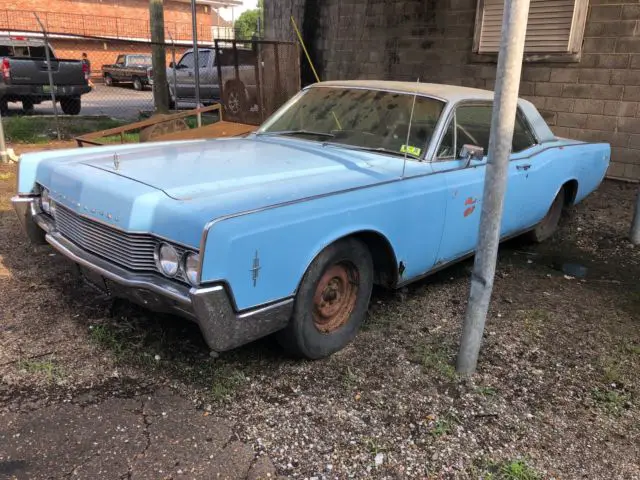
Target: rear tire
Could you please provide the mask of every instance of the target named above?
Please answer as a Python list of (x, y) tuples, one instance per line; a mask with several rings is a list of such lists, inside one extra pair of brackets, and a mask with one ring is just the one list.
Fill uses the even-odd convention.
[(535, 243), (540, 243), (550, 238), (557, 230), (565, 203), (565, 188), (563, 187), (558, 193), (545, 217), (542, 220), (533, 230), (528, 233), (528, 239)]
[(137, 91), (141, 91), (143, 90), (144, 86), (140, 78), (138, 77), (133, 77), (133, 88)]
[(60, 104), (63, 112), (68, 115), (78, 115), (81, 110), (81, 98), (64, 98), (60, 100)]
[(231, 81), (226, 86), (223, 93), (224, 97), (223, 101), (226, 111), (233, 117), (237, 117), (244, 113), (247, 109), (246, 89), (243, 83), (238, 81)]
[(23, 111), (27, 114), (32, 114), (34, 110), (34, 103), (32, 100), (26, 99), (22, 101), (22, 107)]
[(9, 110), (8, 107), (8, 102), (6, 99), (2, 98), (0, 98), (0, 113), (3, 115), (7, 115)]
[(288, 326), (276, 335), (279, 342), (291, 355), (313, 359), (319, 359), (330, 355), (340, 350), (353, 340), (366, 316), (372, 289), (374, 272), (371, 254), (363, 243), (355, 239), (345, 239), (328, 246), (314, 259), (304, 276), (296, 295), (292, 317)]
[(105, 74), (104, 77), (104, 82), (105, 86), (110, 87), (114, 85), (115, 83), (111, 75), (107, 74)]

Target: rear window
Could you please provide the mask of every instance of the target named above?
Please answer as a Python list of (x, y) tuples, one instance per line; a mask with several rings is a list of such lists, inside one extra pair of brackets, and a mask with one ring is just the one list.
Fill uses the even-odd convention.
[[(46, 53), (44, 45), (0, 45), (0, 57), (30, 58), (46, 58)], [(50, 58), (55, 58), (53, 51), (49, 49)]]
[[(218, 60), (221, 66), (235, 66), (235, 55), (233, 49), (220, 49), (218, 52)], [(238, 66), (245, 65), (254, 65), (256, 60), (256, 56), (252, 50), (239, 49), (237, 50), (238, 56)]]

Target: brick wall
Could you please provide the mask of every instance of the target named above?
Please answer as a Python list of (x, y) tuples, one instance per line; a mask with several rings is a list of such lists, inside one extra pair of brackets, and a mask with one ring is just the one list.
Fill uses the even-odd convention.
[[(149, 38), (149, 0), (52, 0), (45, 2), (38, 0), (6, 0), (0, 4), (0, 29), (35, 31), (39, 30), (34, 14), (35, 11), (48, 30), (52, 32), (91, 36), (99, 36), (123, 38)], [(164, 1), (165, 27), (177, 40), (191, 40), (192, 35), (191, 11), (189, 2), (170, 1)], [(215, 24), (225, 25), (229, 23), (219, 19), (214, 11), (207, 5), (197, 4), (199, 37), (203, 40), (211, 41), (211, 27)]]
[[(495, 81), (495, 63), (482, 63), (471, 53), (475, 24), (476, 0), (326, 0), (321, 3), (312, 34), (311, 49), (322, 79), (347, 79), (360, 78), (429, 81), (493, 89)], [(612, 159), (609, 176), (620, 178), (640, 180), (640, 3), (630, 0), (590, 0), (587, 22), (581, 59), (576, 63), (526, 63), (523, 70), (520, 94), (538, 107), (556, 134), (587, 141), (604, 141), (612, 144)], [(291, 38), (290, 29), (280, 18), (269, 16), (269, 12), (288, 10), (286, 3), (299, 4), (299, 0), (266, 0), (265, 10), (267, 31), (276, 38)], [(270, 3), (278, 4), (278, 9), (268, 7)], [(270, 28), (269, 24), (278, 25), (279, 29)]]

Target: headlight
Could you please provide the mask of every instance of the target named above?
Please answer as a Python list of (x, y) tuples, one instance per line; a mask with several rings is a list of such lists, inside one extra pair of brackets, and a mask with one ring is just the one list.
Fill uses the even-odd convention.
[(51, 213), (49, 190), (45, 188), (43, 188), (40, 199), (40, 206), (43, 212), (49, 214)]
[(183, 269), (187, 279), (193, 286), (197, 285), (200, 263), (200, 259), (198, 254), (192, 253), (188, 253), (184, 256), (184, 260)]
[(174, 247), (166, 243), (161, 243), (156, 251), (156, 264), (160, 271), (166, 276), (173, 277), (178, 273), (180, 257)]

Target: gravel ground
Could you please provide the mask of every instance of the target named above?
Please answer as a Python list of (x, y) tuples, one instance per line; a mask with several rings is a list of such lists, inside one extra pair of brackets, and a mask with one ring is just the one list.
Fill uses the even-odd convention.
[[(468, 380), (456, 377), (453, 364), (467, 297), (471, 262), (464, 262), (397, 293), (375, 291), (367, 323), (353, 345), (323, 362), (292, 361), (269, 338), (211, 360), (198, 330), (180, 319), (158, 316), (123, 302), (111, 302), (78, 285), (67, 262), (46, 248), (34, 252), (25, 241), (8, 203), (15, 181), (15, 168), (0, 166), (0, 414), (25, 414), (79, 399), (92, 405), (163, 389), (171, 391), (203, 414), (223, 418), (238, 440), (253, 448), (256, 458), (270, 458), (279, 475), (291, 478), (526, 478), (640, 479), (640, 251), (626, 240), (636, 187), (608, 181), (592, 196), (565, 216), (561, 230), (550, 242), (535, 246), (516, 239), (501, 248), (495, 288), (477, 374)], [(586, 277), (577, 279), (574, 263), (587, 269)]]

